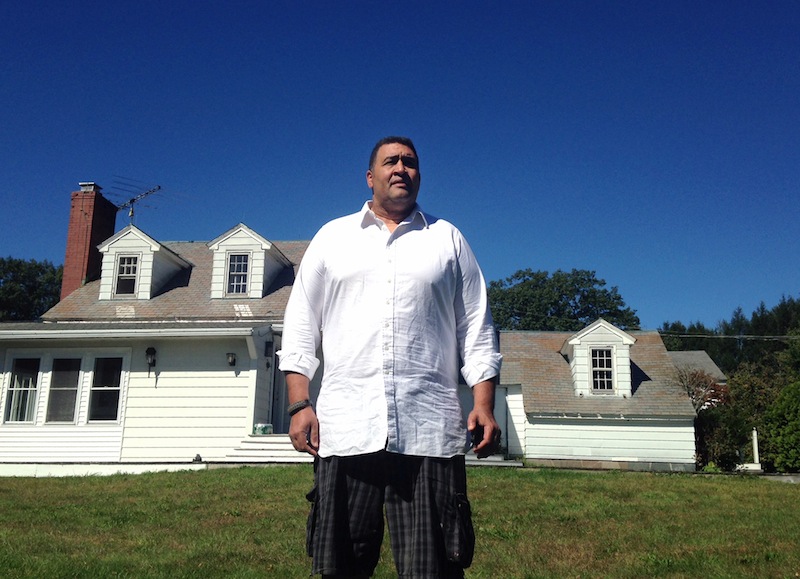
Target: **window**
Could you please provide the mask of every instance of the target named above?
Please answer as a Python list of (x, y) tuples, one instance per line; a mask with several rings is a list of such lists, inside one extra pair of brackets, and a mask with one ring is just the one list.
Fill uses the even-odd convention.
[(119, 411), (121, 375), (123, 358), (111, 357), (104, 358), (98, 357), (95, 361), (89, 404), (89, 421), (112, 421), (117, 420)]
[(38, 358), (16, 358), (13, 363), (13, 368), (7, 398), (5, 417), (5, 422), (33, 422), (35, 418), (35, 412), (37, 393), (37, 385), (40, 361)]
[(46, 417), (46, 422), (74, 422), (75, 414), (81, 365), (81, 358), (57, 358), (53, 361)]
[(613, 393), (612, 349), (591, 349), (592, 380), (592, 388), (594, 393)]
[(138, 256), (118, 256), (115, 295), (131, 295), (135, 294), (136, 288), (136, 282), (138, 267)]
[(227, 294), (246, 294), (248, 290), (248, 278), (249, 254), (230, 254), (228, 260)]

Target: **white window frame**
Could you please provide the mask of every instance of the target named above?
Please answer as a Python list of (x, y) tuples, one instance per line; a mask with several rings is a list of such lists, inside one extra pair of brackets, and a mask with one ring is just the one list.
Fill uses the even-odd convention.
[[(239, 297), (248, 297), (250, 287), (253, 261), (251, 252), (234, 251), (226, 252), (225, 263), (225, 272), (224, 287), (226, 296)], [(244, 264), (246, 267), (246, 271), (231, 271), (233, 265), (233, 258), (246, 257)], [(231, 291), (231, 285), (241, 287), (243, 291)], [(244, 275), (244, 280), (239, 279), (232, 281), (233, 276), (240, 278)], [(241, 262), (235, 265), (240, 266)]]
[[(87, 411), (87, 423), (118, 423), (120, 418), (123, 388), (124, 370), (125, 360), (123, 356), (112, 354), (100, 354), (93, 357), (88, 385), (89, 390)], [(116, 360), (118, 359), (120, 366), (118, 379), (116, 385), (110, 386), (103, 384), (97, 384), (98, 372), (98, 360)], [(92, 414), (94, 408), (93, 403), (96, 396), (105, 395), (109, 393), (116, 393), (116, 410), (113, 418), (101, 418), (93, 417)]]
[[(592, 394), (601, 395), (614, 395), (616, 392), (616, 358), (614, 346), (606, 345), (593, 345), (589, 347), (589, 390)], [(597, 388), (597, 383), (610, 385), (610, 388)], [(608, 366), (596, 366), (596, 361), (603, 362), (608, 362)], [(608, 352), (608, 356), (596, 357), (596, 354)], [(598, 374), (608, 374), (603, 376)]]
[[(44, 419), (46, 424), (75, 424), (78, 418), (81, 391), (85, 373), (84, 365), (85, 357), (80, 353), (75, 353), (72, 355), (63, 355), (57, 354), (53, 355), (49, 365), (49, 378), (47, 390), (47, 399)], [(77, 378), (73, 387), (55, 386), (55, 366), (57, 360), (78, 360), (78, 366)], [(66, 392), (68, 391), (74, 391), (74, 396), (72, 410), (72, 418), (67, 420), (55, 419), (51, 419), (51, 410), (55, 401), (54, 392)]]
[[(47, 350), (41, 348), (31, 349), (11, 349), (6, 352), (4, 370), (0, 376), (0, 412), (0, 426), (55, 427), (73, 425), (78, 428), (88, 425), (120, 425), (124, 418), (125, 403), (130, 379), (131, 348), (59, 348)], [(81, 362), (73, 421), (47, 421), (47, 412), (50, 402), (54, 359), (79, 358)], [(100, 358), (121, 358), (121, 363), (118, 389), (119, 393), (115, 420), (89, 420), (92, 388), (96, 361)], [(33, 421), (12, 421), (6, 419), (12, 380), (15, 359), (38, 359), (39, 363)]]
[[(139, 281), (142, 262), (142, 258), (141, 254), (123, 253), (119, 253), (115, 259), (113, 296), (119, 298), (127, 298), (136, 297), (139, 287)], [(128, 280), (133, 280), (133, 290), (129, 293), (119, 293), (119, 283), (121, 279)], [(132, 265), (134, 272), (121, 273), (119, 268), (124, 267), (130, 268)], [(135, 263), (123, 264), (123, 260), (131, 260), (135, 260)]]
[[(4, 389), (3, 406), (3, 424), (34, 424), (36, 420), (38, 404), (41, 395), (42, 375), (42, 356), (21, 354), (12, 357), (6, 385)], [(17, 384), (17, 360), (37, 360), (36, 374), (31, 384)], [(25, 414), (24, 420), (17, 418), (23, 405)], [(12, 404), (15, 411), (12, 418)], [(32, 376), (25, 376), (27, 380)]]

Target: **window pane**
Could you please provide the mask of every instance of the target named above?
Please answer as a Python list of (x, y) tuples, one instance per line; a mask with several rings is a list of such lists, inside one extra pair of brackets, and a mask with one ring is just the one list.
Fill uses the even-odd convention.
[(77, 390), (51, 390), (49, 396), (47, 414), (46, 418), (47, 422), (74, 422), (75, 409), (77, 398)]
[(117, 283), (116, 294), (123, 295), (129, 295), (135, 293), (135, 278), (120, 278)]
[(93, 390), (90, 399), (90, 405), (89, 420), (116, 420), (119, 403), (119, 390)]
[(116, 420), (118, 416), (122, 363), (122, 358), (96, 358), (89, 406), (89, 420)]
[(54, 359), (46, 419), (47, 422), (70, 422), (74, 420), (81, 363), (81, 359)]
[(94, 376), (92, 388), (119, 388), (121, 375), (122, 363), (122, 358), (97, 358), (95, 361)]
[(11, 422), (33, 422), (35, 411), (39, 362), (39, 358), (21, 358), (14, 360), (11, 381), (7, 397), (5, 420)]

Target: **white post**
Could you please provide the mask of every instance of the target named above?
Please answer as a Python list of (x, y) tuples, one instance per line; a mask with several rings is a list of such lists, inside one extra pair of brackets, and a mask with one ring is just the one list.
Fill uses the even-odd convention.
[(760, 462), (758, 444), (758, 437), (757, 432), (755, 426), (752, 430), (752, 443), (753, 451), (754, 463), (759, 464)]

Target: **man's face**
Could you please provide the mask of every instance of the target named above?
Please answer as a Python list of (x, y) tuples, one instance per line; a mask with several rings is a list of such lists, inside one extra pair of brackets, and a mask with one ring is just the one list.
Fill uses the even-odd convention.
[(420, 176), (418, 160), (412, 149), (400, 143), (389, 143), (380, 147), (376, 155), (374, 165), (367, 172), (366, 177), (368, 185), (373, 190), (373, 211), (380, 215), (381, 211), (387, 216), (407, 216), (415, 205), (420, 185)]

